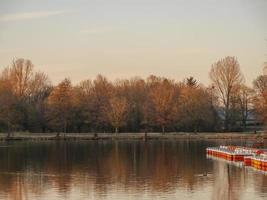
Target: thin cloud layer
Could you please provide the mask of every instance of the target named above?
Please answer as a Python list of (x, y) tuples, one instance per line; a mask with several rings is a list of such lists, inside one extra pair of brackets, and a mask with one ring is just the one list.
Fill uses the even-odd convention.
[(109, 32), (111, 31), (111, 29), (105, 28), (87, 28), (89, 29), (84, 29), (78, 32), (81, 34), (95, 34)]
[(17, 13), (4, 15), (0, 16), (0, 21), (12, 21), (27, 20), (32, 19), (43, 18), (58, 15), (65, 13), (67, 12), (62, 10), (58, 10), (56, 11), (45, 11), (31, 12)]

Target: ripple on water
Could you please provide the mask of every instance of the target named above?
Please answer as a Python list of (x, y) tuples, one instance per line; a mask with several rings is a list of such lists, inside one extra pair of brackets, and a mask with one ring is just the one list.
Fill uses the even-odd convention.
[(191, 199), (195, 200), (204, 199), (253, 199), (260, 200), (267, 199), (267, 175), (260, 172), (241, 166), (235, 166), (228, 163), (216, 160), (207, 160), (205, 154), (205, 147), (214, 145), (210, 142), (188, 141), (150, 141), (146, 142), (136, 141), (107, 141), (103, 143), (95, 142), (77, 142), (56, 143), (51, 142), (39, 143), (14, 143), (11, 148), (0, 148), (0, 200), (9, 199), (36, 199), (40, 200), (81, 199), (100, 199), (104, 200), (137, 199)]

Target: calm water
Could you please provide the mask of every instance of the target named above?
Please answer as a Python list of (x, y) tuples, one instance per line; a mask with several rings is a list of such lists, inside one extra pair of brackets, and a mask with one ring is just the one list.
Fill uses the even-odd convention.
[[(235, 200), (242, 199), (252, 200), (267, 199), (267, 176), (262, 173), (249, 169), (206, 158), (205, 147), (222, 144), (221, 142), (185, 141), (95, 141), (71, 142), (57, 142), (32, 142), (0, 143), (0, 199), (13, 199), (17, 200), (30, 199), (50, 200), (55, 199), (101, 199), (105, 200), (110, 199), (116, 200), (125, 199), (199, 199), (231, 199)], [(207, 177), (202, 175), (207, 173)]]

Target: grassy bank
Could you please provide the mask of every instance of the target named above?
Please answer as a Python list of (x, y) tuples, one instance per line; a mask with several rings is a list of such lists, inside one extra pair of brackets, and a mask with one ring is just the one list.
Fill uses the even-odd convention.
[(118, 134), (110, 133), (100, 133), (96, 134), (90, 133), (73, 133), (61, 134), (58, 138), (55, 133), (14, 133), (8, 138), (6, 133), (0, 133), (0, 140), (4, 141), (7, 140), (65, 140), (96, 140), (119, 139), (124, 140), (133, 139), (137, 139), (141, 140), (150, 139), (193, 139), (191, 140), (198, 139), (206, 140), (213, 139), (242, 139), (259, 140), (263, 140), (267, 139), (267, 133), (247, 133), (168, 133), (164, 134), (158, 133), (147, 133), (147, 136), (143, 133), (122, 133)]

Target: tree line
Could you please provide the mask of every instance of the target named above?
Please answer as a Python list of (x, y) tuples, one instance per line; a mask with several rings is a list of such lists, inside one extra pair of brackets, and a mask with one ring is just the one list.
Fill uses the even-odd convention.
[(52, 85), (48, 76), (42, 72), (36, 72), (31, 61), (24, 59), (16, 59), (7, 67), (3, 69), (0, 75), (0, 131), (10, 133), (17, 131), (42, 132), (91, 132), (162, 132), (187, 131), (191, 132), (208, 131), (239, 131), (246, 130), (250, 116), (256, 116), (259, 123), (264, 123), (267, 119), (267, 75), (261, 75), (254, 81), (253, 88), (247, 86), (236, 57), (226, 57), (212, 64), (209, 75), (211, 82), (210, 86), (205, 86), (192, 77), (188, 77), (182, 81), (178, 81), (157, 76), (151, 75), (145, 79), (137, 77), (112, 81), (101, 75), (92, 80), (84, 80), (74, 86), (67, 77), (57, 85)]

